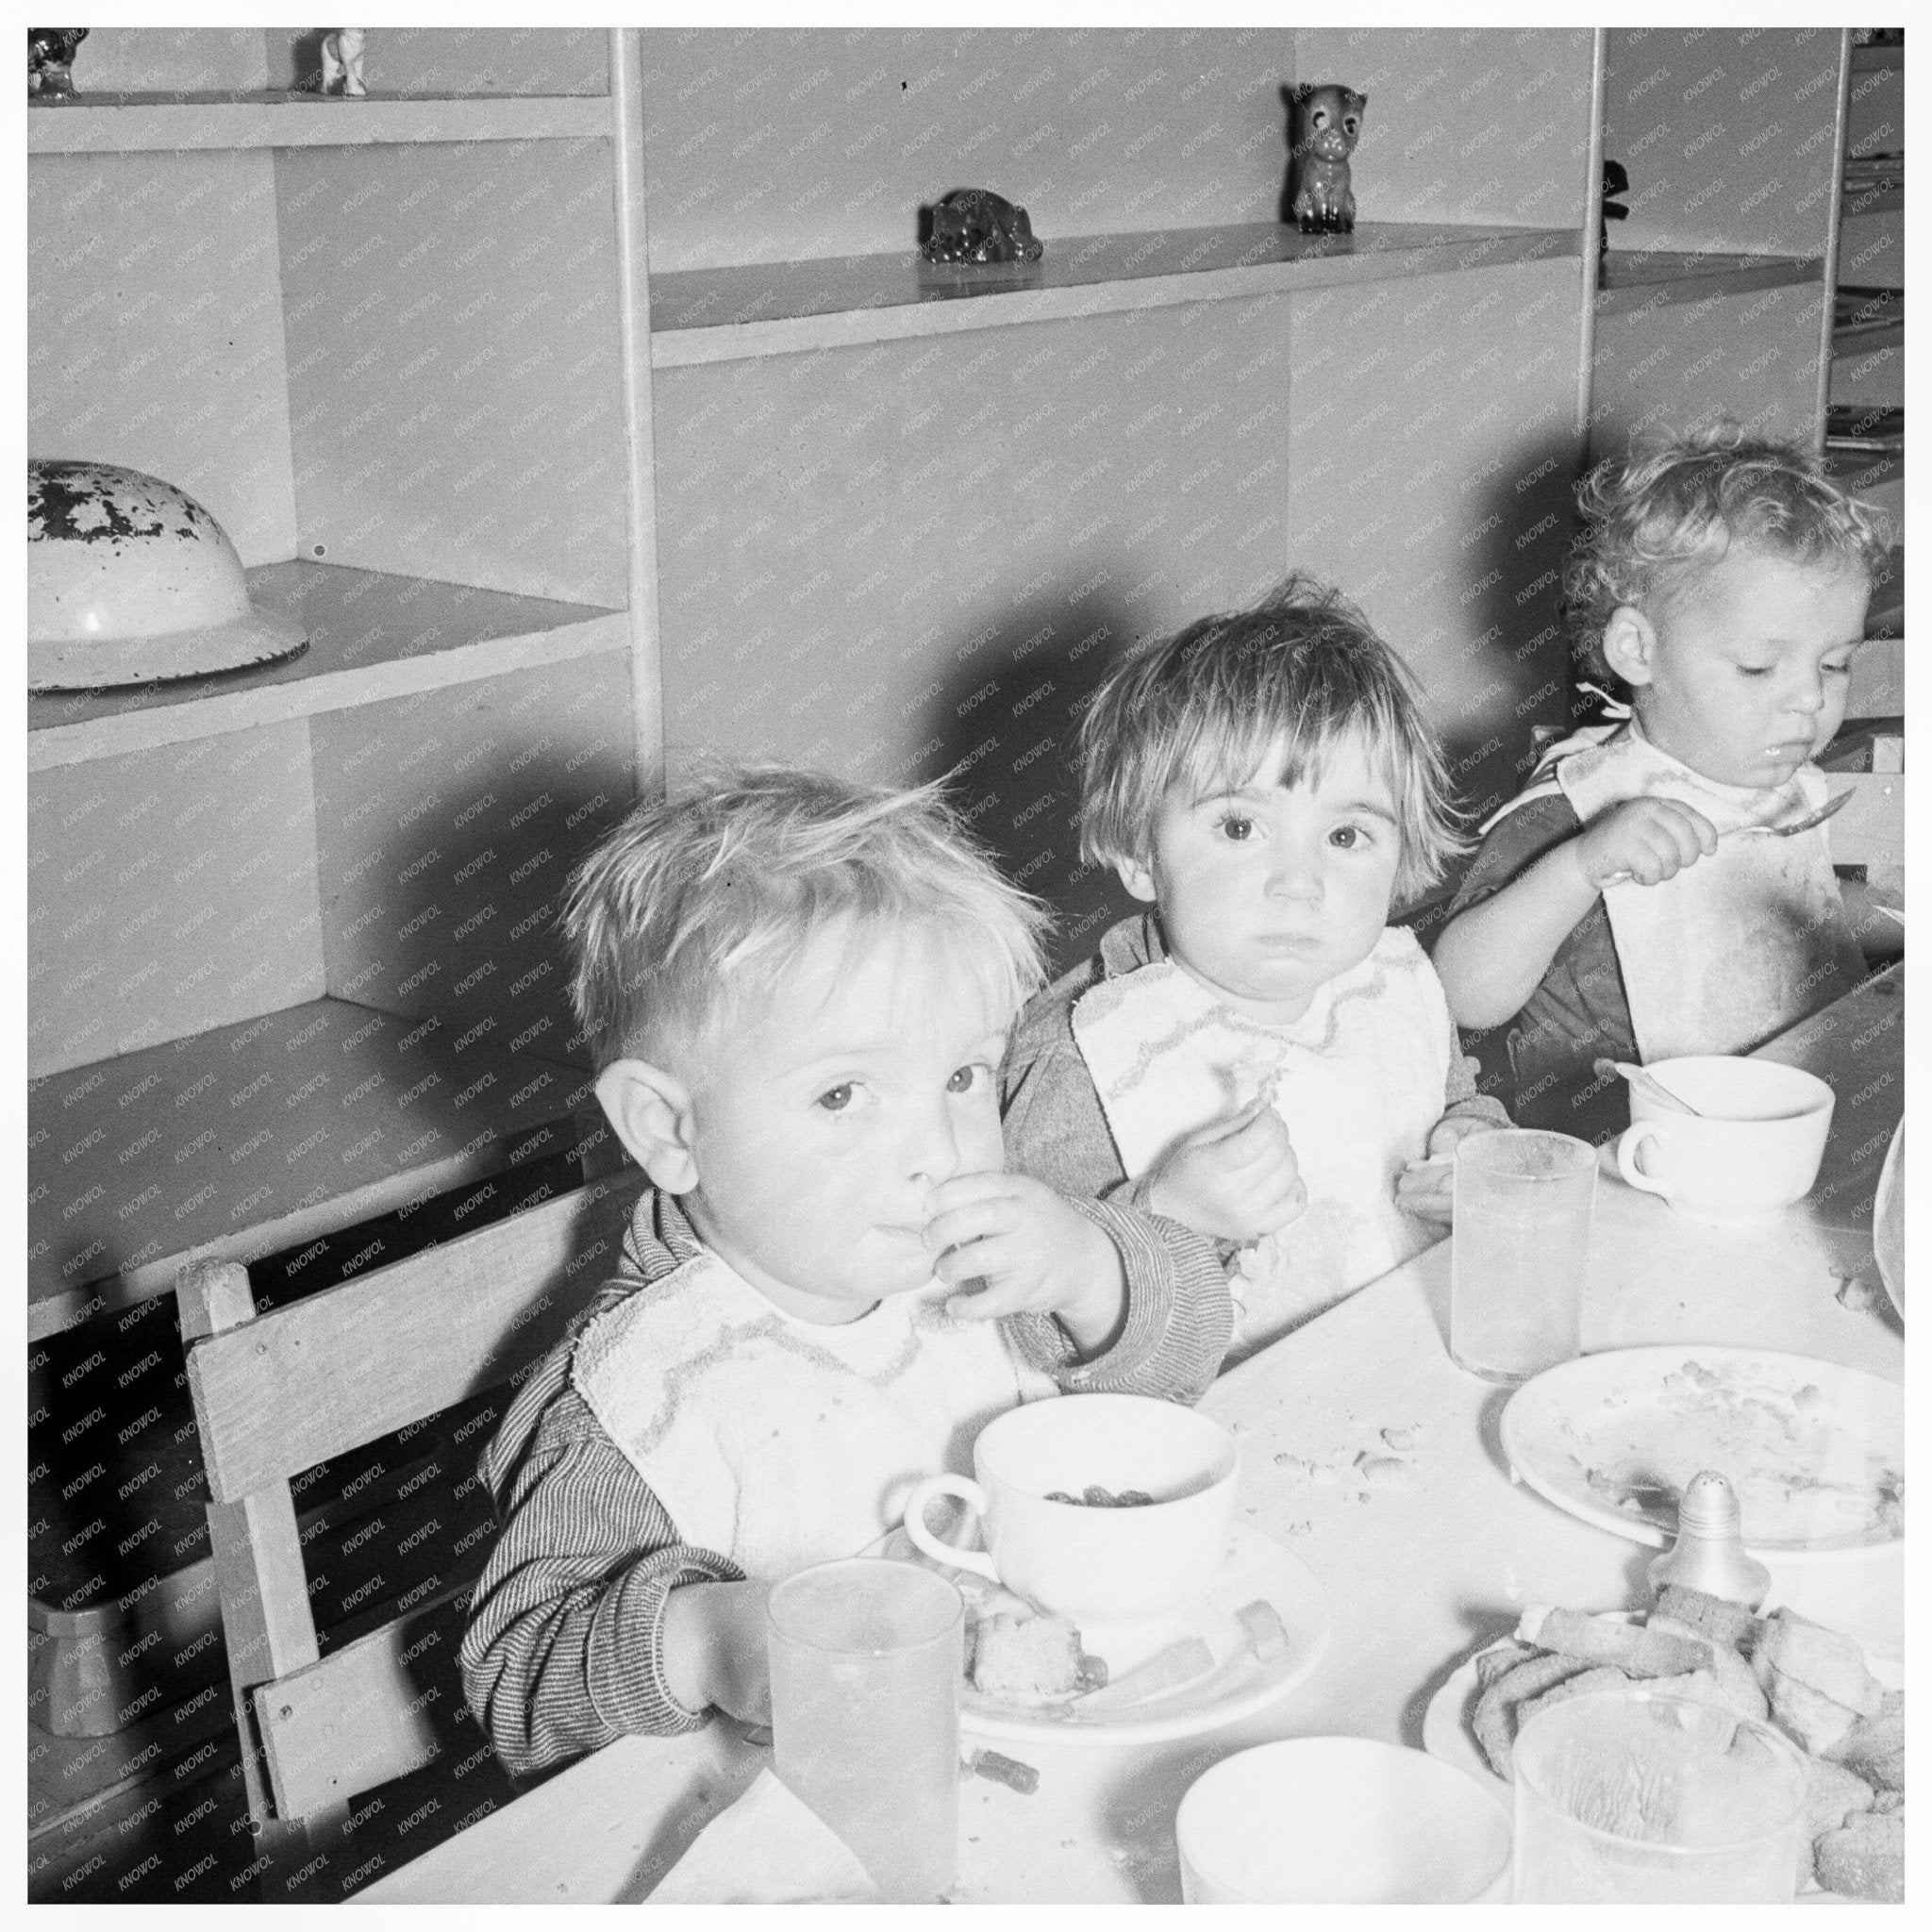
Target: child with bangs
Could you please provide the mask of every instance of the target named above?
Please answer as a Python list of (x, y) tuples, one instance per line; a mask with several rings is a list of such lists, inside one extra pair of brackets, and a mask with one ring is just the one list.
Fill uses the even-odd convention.
[(1850, 989), (1865, 970), (1822, 824), (1787, 838), (1729, 838), (1749, 827), (1797, 824), (1827, 803), (1831, 787), (1814, 760), (1838, 731), (1884, 541), (1872, 514), (1832, 482), (1811, 452), (1722, 425), (1597, 467), (1578, 490), (1583, 521), (1566, 575), (1566, 608), (1581, 668), (1628, 691), (1610, 722), (1586, 726), (1548, 748), (1524, 790), (1491, 820), (1434, 955), (1453, 1012), (1472, 1027), (1505, 1024), (1519, 1121), (1601, 1141), (1629, 1124), (1625, 1083), (1594, 1073), (1594, 1062), (1747, 1052)]
[(1479, 1094), (1433, 969), (1410, 932), (1388, 923), (1392, 902), (1419, 895), (1457, 849), (1442, 761), (1404, 667), (1341, 593), (1297, 574), (1252, 610), (1203, 620), (1134, 651), (1108, 675), (1080, 724), (1082, 858), (1110, 867), (1148, 910), (1111, 927), (1093, 957), (1033, 1001), (1002, 1074), (1008, 1149), (1017, 1164), (1066, 1195), (1127, 1204), (1183, 1225), (1226, 1267), (1239, 1311), (1232, 1360), (1265, 1344), (1438, 1240), (1451, 1213), (1451, 1154), (1460, 1139), (1509, 1124), (1501, 1105)]
[(519, 1392), (480, 1465), (502, 1527), (471, 1602), (461, 1656), (467, 1699), (510, 1771), (526, 1773), (627, 1734), (688, 1731), (713, 1707), (756, 1723), (768, 1711), (764, 1605), (771, 1583), (808, 1564), (868, 1551), (898, 1526), (910, 1488), (939, 1471), (967, 1474), (980, 1427), (1014, 1404), (1082, 1390), (1196, 1399), (1219, 1369), (1232, 1317), (1220, 1267), (1130, 1204), (1065, 1201), (1039, 1180), (1005, 1172), (995, 1074), (1021, 1004), (1041, 982), (1041, 908), (1005, 882), (933, 791), (887, 792), (777, 767), (703, 773), (675, 797), (640, 807), (577, 872), (565, 911), (577, 1015), (600, 1066), (596, 1092), (614, 1132), (648, 1176), (614, 1277)]

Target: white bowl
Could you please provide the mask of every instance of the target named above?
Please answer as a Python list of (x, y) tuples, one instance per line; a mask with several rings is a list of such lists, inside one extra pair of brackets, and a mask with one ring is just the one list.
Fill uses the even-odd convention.
[(1175, 1824), (1183, 1893), (1186, 1903), (1461, 1903), (1507, 1892), (1512, 1827), (1509, 1811), (1469, 1774), (1417, 1751), (1371, 1740), (1328, 1737), (1282, 1740), (1240, 1753), (1212, 1767), (1192, 1784), (1180, 1805)]

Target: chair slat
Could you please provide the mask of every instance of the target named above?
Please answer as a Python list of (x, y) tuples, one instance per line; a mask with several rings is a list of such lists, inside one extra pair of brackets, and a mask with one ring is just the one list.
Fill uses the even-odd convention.
[(445, 1687), (438, 1683), (418, 1690), (412, 1652), (441, 1636), (432, 1615), (456, 1591), (447, 1589), (421, 1611), (391, 1624), (255, 1693), (257, 1719), (264, 1741), (277, 1814), (297, 1817), (343, 1801), (421, 1767), (439, 1755), (438, 1717), (447, 1732), (453, 1714), (431, 1709)]
[(235, 1501), (493, 1386), (551, 1346), (616, 1262), (625, 1200), (637, 1191), (634, 1178), (597, 1183), (195, 1343), (189, 1357), (189, 1374), (211, 1492), (218, 1504)]

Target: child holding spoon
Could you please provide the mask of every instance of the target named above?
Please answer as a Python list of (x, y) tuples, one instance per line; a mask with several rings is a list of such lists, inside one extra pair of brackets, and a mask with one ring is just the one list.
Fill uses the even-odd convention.
[(1849, 989), (1864, 971), (1819, 816), (1832, 802), (1815, 758), (1837, 732), (1884, 541), (1870, 512), (1836, 486), (1810, 453), (1723, 425), (1593, 471), (1578, 491), (1583, 523), (1566, 576), (1566, 602), (1577, 652), (1587, 671), (1620, 680), (1629, 692), (1627, 717), (1581, 729), (1547, 749), (1527, 788), (1492, 818), (1434, 953), (1454, 1015), (1466, 1026), (1507, 1025), (1518, 1122), (1602, 1141), (1628, 1124), (1625, 1083), (1595, 1063), (1746, 1052)]
[(1008, 1149), (1015, 1164), (1063, 1192), (1139, 1207), (1216, 1242), (1241, 1311), (1230, 1358), (1253, 1352), (1440, 1239), (1452, 1208), (1450, 1157), (1460, 1139), (1509, 1124), (1502, 1105), (1478, 1093), (1433, 970), (1410, 932), (1389, 924), (1391, 902), (1424, 890), (1457, 846), (1441, 758), (1404, 667), (1364, 617), (1334, 591), (1297, 575), (1251, 610), (1205, 619), (1131, 652), (1107, 677), (1081, 723), (1083, 856), (1111, 867), (1146, 910), (1106, 932), (1097, 956), (1037, 997), (1023, 1018), (1001, 1077)]

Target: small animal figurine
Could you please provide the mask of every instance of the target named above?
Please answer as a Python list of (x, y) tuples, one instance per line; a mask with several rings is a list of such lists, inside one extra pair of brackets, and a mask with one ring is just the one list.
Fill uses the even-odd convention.
[(72, 66), (78, 44), (88, 37), (88, 28), (27, 28), (28, 55), (27, 92), (29, 97), (73, 96), (76, 91), (72, 80)]
[(1611, 198), (1627, 194), (1631, 186), (1627, 172), (1621, 162), (1607, 158), (1603, 164), (1602, 193), (1599, 242), (1600, 258), (1608, 253), (1607, 234), (1609, 222), (1626, 220), (1630, 209), (1620, 201)]
[(1356, 207), (1351, 186), (1349, 158), (1357, 143), (1367, 96), (1339, 84), (1303, 84), (1281, 91), (1290, 109), (1291, 125), (1288, 214), (1304, 233), (1351, 233), (1355, 225)]
[(325, 95), (341, 92), (345, 97), (365, 97), (367, 92), (362, 72), (366, 29), (359, 27), (338, 27), (327, 34), (321, 42), (320, 92)]
[(920, 251), (928, 261), (950, 263), (1001, 263), (1036, 261), (1043, 255), (1043, 243), (1033, 235), (1026, 209), (983, 189), (961, 189), (950, 192), (933, 206), (931, 236)]

